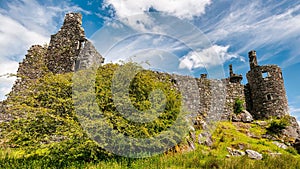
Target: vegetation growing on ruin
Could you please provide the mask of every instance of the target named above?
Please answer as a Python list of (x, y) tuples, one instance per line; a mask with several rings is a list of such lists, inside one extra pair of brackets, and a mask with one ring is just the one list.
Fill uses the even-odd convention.
[(238, 97), (235, 101), (234, 106), (234, 113), (237, 114), (241, 113), (244, 109), (244, 101), (239, 98)]
[[(276, 146), (274, 142), (262, 137), (266, 133), (279, 131), (287, 125), (284, 120), (273, 120), (266, 126), (262, 126), (257, 123), (247, 123), (218, 122), (216, 129), (212, 133), (213, 145), (210, 147), (196, 143), (194, 151), (183, 151), (171, 149), (166, 153), (143, 159), (134, 159), (117, 156), (105, 150), (102, 145), (95, 142), (83, 128), (73, 105), (74, 99), (72, 88), (73, 73), (57, 74), (48, 73), (43, 77), (38, 79), (24, 90), (13, 94), (7, 102), (9, 106), (7, 111), (17, 119), (7, 122), (0, 123), (1, 132), (0, 137), (0, 168), (279, 168), (294, 168), (300, 165), (299, 155), (292, 146), (285, 150)], [(138, 65), (131, 63), (126, 65), (108, 64), (98, 68), (94, 89), (97, 104), (106, 120), (117, 131), (125, 135), (142, 138), (153, 137), (166, 130), (173, 125), (181, 110), (181, 94), (174, 88), (170, 77), (146, 70), (139, 71), (129, 85), (129, 91), (124, 103), (132, 103), (135, 109), (141, 112), (151, 110), (153, 114), (157, 114), (151, 107), (164, 107), (163, 112), (158, 113), (156, 120), (144, 123), (134, 123), (125, 118), (117, 111), (117, 107), (113, 102), (113, 94), (111, 90), (115, 73), (120, 68), (129, 68), (120, 76), (130, 76), (130, 68), (139, 69)], [(263, 154), (263, 161), (252, 160), (246, 157), (235, 157), (225, 158), (228, 154), (227, 147), (238, 148), (242, 145), (241, 150), (252, 149)], [(269, 153), (281, 153), (281, 156), (273, 157)], [(148, 118), (148, 114), (140, 114), (139, 118)], [(87, 108), (85, 104), (76, 108), (80, 110)], [(82, 98), (91, 93), (86, 92), (81, 94)], [(182, 121), (177, 130), (182, 130), (181, 126), (185, 126)], [(158, 101), (151, 102), (151, 98), (158, 98)], [(185, 138), (180, 145), (186, 146)], [(166, 97), (151, 97), (162, 94)], [(158, 142), (157, 147), (166, 146)], [(115, 144), (107, 140), (106, 144)], [(117, 86), (119, 90), (123, 86)], [(195, 133), (201, 133), (200, 129)], [(125, 85), (118, 83), (114, 85)], [(243, 102), (237, 105), (242, 106)], [(124, 91), (114, 91), (118, 93)], [(83, 76), (82, 81), (86, 80)], [(152, 91), (161, 91), (155, 93)], [(90, 115), (94, 115), (92, 111)]]

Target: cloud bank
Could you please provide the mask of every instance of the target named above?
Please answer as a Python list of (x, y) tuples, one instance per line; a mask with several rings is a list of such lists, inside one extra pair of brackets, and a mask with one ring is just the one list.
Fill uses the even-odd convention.
[(209, 5), (213, 2), (210, 0), (203, 0), (199, 1), (191, 0), (159, 0), (161, 1), (155, 0), (138, 0), (140, 1), (132, 0), (105, 0), (104, 2), (105, 6), (107, 6), (112, 5), (115, 10), (117, 16), (121, 18), (123, 18), (134, 15), (140, 14), (144, 12), (148, 12), (151, 9), (181, 18), (187, 19), (191, 19), (195, 16), (199, 16), (205, 13), (205, 7)]

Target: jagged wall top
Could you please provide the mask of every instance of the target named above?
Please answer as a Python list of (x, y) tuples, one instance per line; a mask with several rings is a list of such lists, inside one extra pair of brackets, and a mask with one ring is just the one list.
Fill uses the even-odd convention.
[(66, 26), (76, 24), (81, 26), (82, 24), (82, 15), (79, 13), (69, 13), (67, 14), (66, 14), (63, 26)]
[(65, 16), (64, 23), (58, 33), (51, 36), (51, 38), (46, 57), (45, 62), (47, 65), (48, 69), (54, 73), (65, 73), (74, 71), (75, 62), (79, 54), (84, 42), (86, 41), (84, 30), (81, 25), (82, 25), (82, 15), (79, 13), (70, 13)]

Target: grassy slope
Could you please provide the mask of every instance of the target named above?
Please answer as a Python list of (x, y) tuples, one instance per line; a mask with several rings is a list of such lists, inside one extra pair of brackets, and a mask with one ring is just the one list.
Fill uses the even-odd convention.
[[(121, 158), (117, 159), (113, 158), (110, 159), (97, 161), (93, 163), (89, 163), (81, 161), (65, 161), (60, 164), (51, 163), (51, 159), (47, 158), (41, 158), (24, 160), (20, 155), (19, 158), (13, 158), (16, 154), (20, 154), (20, 151), (9, 149), (2, 151), (2, 156), (0, 163), (1, 168), (9, 168), (13, 166), (22, 168), (27, 167), (31, 167), (35, 168), (42, 167), (51, 167), (84, 168), (134, 168), (138, 169), (143, 168), (169, 168), (173, 169), (188, 168), (241, 168), (245, 169), (250, 168), (273, 168), (288, 169), (300, 167), (300, 159), (299, 155), (294, 155), (290, 150), (286, 150), (279, 148), (270, 141), (263, 139), (256, 139), (248, 137), (238, 126), (243, 125), (240, 123), (233, 124), (230, 122), (220, 122), (213, 135), (215, 142), (211, 149), (202, 145), (197, 145), (197, 149), (195, 151), (182, 153), (170, 153), (143, 159), (137, 159)], [(257, 151), (263, 153), (264, 159), (259, 161), (250, 159), (247, 157), (238, 157), (224, 158), (228, 153), (225, 147), (233, 147), (238, 144), (244, 144), (246, 148), (252, 149)], [(282, 156), (275, 157), (267, 156), (268, 152), (273, 152), (282, 153)], [(252, 129), (259, 130), (264, 130), (251, 123)], [(4, 151), (10, 155), (6, 158), (4, 158)]]

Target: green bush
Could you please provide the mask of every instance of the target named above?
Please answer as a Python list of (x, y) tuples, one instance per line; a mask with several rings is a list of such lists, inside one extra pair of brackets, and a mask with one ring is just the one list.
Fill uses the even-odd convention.
[[(99, 107), (103, 116), (106, 117), (106, 123), (111, 125), (111, 126), (122, 138), (122, 135), (140, 139), (155, 137), (164, 131), (168, 131), (171, 126), (174, 127), (173, 123), (178, 119), (182, 125), (177, 125), (179, 126), (174, 133), (170, 133), (171, 137), (166, 140), (159, 140), (153, 145), (139, 145), (152, 152), (155, 148), (162, 149), (167, 146), (165, 144), (175, 143), (182, 137), (181, 133), (185, 132), (187, 128), (186, 123), (182, 118), (177, 117), (181, 110), (181, 96), (172, 83), (169, 75), (155, 73), (155, 72), (143, 69), (135, 63), (128, 63), (123, 65), (111, 64), (106, 64), (98, 69), (96, 81), (96, 96)], [(118, 140), (113, 140), (99, 135), (97, 138), (102, 139), (103, 142), (111, 144)], [(135, 120), (123, 116), (128, 115), (134, 116), (137, 119)], [(141, 150), (137, 147), (131, 148), (137, 152)], [(104, 133), (99, 130), (97, 133)], [(97, 129), (102, 128), (98, 126)]]
[[(93, 121), (93, 123), (88, 123), (82, 124), (78, 116), (75, 112), (73, 93), (73, 77), (73, 73), (61, 74), (54, 75), (48, 72), (44, 77), (38, 79), (27, 88), (11, 97), (8, 103), (11, 105), (8, 111), (13, 114), (18, 114), (18, 118), (12, 121), (0, 124), (2, 139), (0, 136), (0, 142), (6, 143), (2, 147), (19, 148), (23, 148), (28, 156), (47, 156), (57, 159), (85, 160), (90, 161), (98, 159), (99, 156), (108, 155), (109, 153), (102, 150), (107, 144), (113, 144), (118, 141), (102, 135), (94, 135), (93, 139), (105, 139), (105, 144), (101, 145), (90, 140), (83, 125), (87, 125), (100, 124), (102, 119)], [(98, 69), (94, 89), (97, 99), (97, 104), (106, 119), (106, 122), (117, 132), (127, 136), (131, 136), (135, 138), (147, 138), (154, 137), (169, 129), (177, 119), (178, 115), (181, 110), (181, 96), (172, 83), (168, 75), (164, 76), (148, 70), (143, 70), (137, 65), (133, 63), (129, 63), (121, 66), (116, 64), (108, 64)], [(157, 115), (153, 121), (142, 123), (129, 120), (125, 118), (117, 109), (112, 94), (112, 79), (116, 71), (120, 68), (128, 68), (129, 72), (123, 72), (121, 71), (119, 75), (121, 79), (129, 75), (132, 69), (142, 70), (137, 73), (129, 84), (129, 90), (125, 97), (120, 97), (125, 100), (120, 104), (130, 104), (137, 110), (139, 118), (147, 118), (151, 115)], [(86, 113), (84, 117), (99, 117), (99, 114), (89, 107), (85, 105), (79, 105), (76, 109), (82, 110)], [(169, 143), (179, 139), (175, 133), (173, 138), (166, 140), (160, 140), (154, 145), (158, 148), (165, 148), (164, 142)], [(121, 93), (123, 88), (122, 80), (117, 84), (115, 93)], [(183, 124), (174, 130), (182, 132), (186, 127)], [(143, 145), (147, 148), (151, 149), (151, 145)], [(101, 130), (102, 126), (98, 126), (97, 130)], [(91, 95), (87, 91), (86, 95)], [(157, 109), (162, 112), (156, 112)]]
[(234, 113), (237, 114), (241, 113), (244, 109), (244, 101), (239, 98), (235, 100), (234, 107)]
[(289, 116), (285, 116), (279, 119), (275, 118), (271, 119), (270, 123), (269, 121), (269, 125), (266, 129), (268, 134), (281, 134), (283, 129), (285, 129), (289, 124)]

